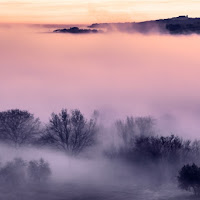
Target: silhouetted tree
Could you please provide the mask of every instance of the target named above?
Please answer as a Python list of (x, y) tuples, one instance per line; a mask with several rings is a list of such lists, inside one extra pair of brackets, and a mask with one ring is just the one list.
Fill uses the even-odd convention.
[(184, 165), (180, 171), (179, 172), (178, 180), (179, 186), (182, 189), (189, 191), (193, 191), (195, 195), (200, 195), (200, 168), (194, 164), (190, 165)]
[(5, 142), (12, 143), (17, 147), (18, 147), (25, 144), (29, 144), (39, 135), (40, 131), (40, 122), (38, 118), (34, 118), (34, 115), (30, 113), (27, 111), (23, 111), (16, 109), (14, 110), (10, 110), (2, 112), (0, 112), (0, 140)]
[(133, 151), (135, 154), (137, 159), (138, 157), (140, 161), (141, 160), (147, 162), (152, 161), (154, 162), (160, 160), (162, 156), (162, 149), (163, 151), (161, 140), (160, 141), (159, 137), (147, 136), (137, 136), (134, 142), (134, 146)]
[(34, 160), (35, 161), (30, 161), (28, 165), (28, 176), (32, 182), (42, 182), (47, 181), (49, 177), (51, 174), (51, 170), (48, 163), (46, 162), (42, 159), (38, 160), (40, 161)]
[(7, 162), (5, 166), (3, 166), (0, 170), (0, 183), (4, 185), (5, 186), (15, 186), (20, 185), (24, 183), (25, 183), (26, 168), (26, 164), (21, 158), (17, 158), (13, 161)]
[(72, 110), (69, 114), (66, 109), (64, 109), (58, 114), (52, 113), (51, 118), (47, 127), (47, 132), (41, 139), (42, 142), (50, 144), (69, 153), (76, 154), (80, 153), (83, 150), (87, 147), (94, 145), (96, 138), (97, 129), (96, 126), (96, 120), (91, 118), (88, 122), (83, 115), (79, 110)]
[(162, 161), (170, 163), (180, 162), (182, 154), (186, 152), (186, 148), (188, 148), (188, 141), (182, 142), (184, 141), (177, 136), (172, 135), (170, 136), (165, 137), (151, 136), (150, 137), (144, 136), (137, 136), (134, 142), (134, 146), (133, 151), (136, 152), (137, 157), (143, 159), (147, 161)]

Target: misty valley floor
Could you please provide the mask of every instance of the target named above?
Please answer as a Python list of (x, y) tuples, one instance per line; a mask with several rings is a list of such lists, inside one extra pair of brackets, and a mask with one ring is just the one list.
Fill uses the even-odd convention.
[(7, 200), (67, 200), (125, 200), (168, 200), (174, 200), (178, 199), (185, 200), (196, 199), (192, 194), (181, 191), (176, 188), (176, 186), (166, 186), (154, 188), (141, 187), (132, 185), (125, 186), (123, 185), (97, 185), (91, 184), (93, 185), (71, 184), (67, 183), (65, 184), (58, 184), (56, 185), (50, 184), (47, 186), (35, 186), (23, 188), (6, 189), (2, 188), (0, 190), (0, 195), (1, 193), (0, 199)]

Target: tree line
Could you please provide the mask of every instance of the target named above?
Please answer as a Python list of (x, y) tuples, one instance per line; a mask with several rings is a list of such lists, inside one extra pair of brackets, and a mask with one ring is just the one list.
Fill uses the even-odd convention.
[[(75, 109), (70, 111), (66, 109), (62, 109), (59, 113), (52, 113), (49, 120), (46, 124), (41, 123), (40, 119), (35, 117), (34, 115), (25, 110), (13, 109), (1, 112), (0, 113), (0, 141), (18, 148), (27, 145), (35, 145), (48, 146), (71, 154), (76, 155), (82, 152), (86, 149), (93, 146), (98, 143), (98, 138), (102, 131), (98, 123), (98, 114), (96, 111), (89, 120), (82, 114), (80, 110)], [(187, 159), (193, 160), (200, 156), (200, 141), (196, 140), (195, 141), (185, 140), (175, 135), (163, 136), (158, 135), (156, 131), (156, 121), (153, 117), (128, 117), (124, 120), (117, 120), (114, 124), (114, 129), (112, 130), (121, 142), (115, 149), (109, 148), (105, 149), (104, 154), (110, 157), (123, 157), (132, 160), (137, 160), (137, 162), (154, 162), (167, 160), (169, 162), (183, 162)]]
[(65, 151), (69, 153), (78, 154), (86, 148), (91, 146), (95, 144), (95, 139), (97, 132), (96, 120), (95, 117), (89, 120), (86, 119), (82, 113), (78, 110), (73, 110), (70, 112), (66, 109), (62, 109), (60, 113), (56, 114), (52, 113), (48, 123), (44, 125), (42, 125), (41, 121), (32, 114), (27, 111), (16, 109), (8, 110), (0, 113), (0, 141), (14, 146), (18, 148), (25, 145), (48, 145), (55, 148)]
[[(121, 142), (118, 146), (111, 146), (103, 150), (104, 155), (108, 158), (122, 160), (130, 164), (136, 165), (147, 171), (151, 171), (151, 173), (155, 173), (154, 179), (168, 176), (170, 179), (176, 177), (180, 188), (187, 190), (192, 190), (196, 195), (200, 195), (200, 168), (196, 165), (200, 165), (200, 141), (196, 140), (192, 141), (183, 139), (175, 135), (163, 136), (158, 135), (156, 131), (156, 120), (151, 117), (128, 117), (124, 120), (117, 120), (114, 124), (115, 130), (113, 130)], [(27, 111), (15, 109), (0, 112), (0, 141), (9, 145), (19, 148), (26, 145), (47, 146), (67, 153), (74, 156), (79, 154), (88, 148), (98, 144), (98, 137), (101, 131), (98, 122), (98, 115), (96, 112), (89, 120), (77, 109), (69, 111), (63, 108), (59, 113), (52, 113), (47, 124), (42, 124), (40, 120)], [(26, 169), (30, 179), (36, 180), (43, 176), (42, 180), (50, 175), (50, 168), (48, 168), (48, 163), (42, 160), (38, 161), (32, 161), (27, 165), (23, 164), (23, 160), (15, 160), (0, 169), (0, 180), (7, 180), (6, 175), (12, 174), (12, 168), (16, 168), (17, 165), (19, 169), (27, 168)], [(196, 164), (191, 165), (192, 162)], [(21, 173), (20, 177), (23, 177)]]

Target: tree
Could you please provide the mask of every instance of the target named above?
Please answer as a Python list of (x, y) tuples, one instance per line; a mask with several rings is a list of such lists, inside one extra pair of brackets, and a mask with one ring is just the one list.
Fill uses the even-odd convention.
[(12, 161), (8, 162), (0, 168), (0, 184), (3, 186), (14, 186), (14, 187), (22, 185), (28, 183), (27, 181), (31, 182), (40, 183), (46, 181), (47, 181), (51, 174), (51, 170), (49, 165), (48, 162), (44, 161), (43, 159), (37, 160), (32, 160), (27, 164), (23, 159), (19, 158), (16, 158)]
[(138, 117), (135, 119), (135, 123), (138, 129), (139, 134), (143, 136), (150, 136), (154, 134), (154, 131), (155, 119), (149, 116), (145, 117)]
[(28, 167), (27, 172), (28, 170), (28, 177), (29, 177), (31, 181), (36, 182), (42, 182), (47, 181), (49, 177), (51, 174), (51, 170), (48, 163), (46, 162), (42, 159), (38, 160), (40, 161), (34, 160), (35, 161), (30, 161)]
[(136, 128), (135, 121), (133, 117), (127, 117), (125, 122), (121, 120), (117, 120), (115, 124), (117, 129), (118, 135), (122, 138), (122, 142), (123, 141), (125, 146), (128, 147), (129, 147), (130, 143), (134, 136), (135, 138), (136, 134)]
[(25, 144), (30, 144), (39, 135), (40, 131), (40, 123), (39, 119), (34, 117), (35, 116), (27, 111), (23, 111), (18, 109), (13, 109), (15, 110), (10, 110), (2, 112), (0, 112), (0, 140), (4, 141), (5, 142), (12, 143), (17, 147), (18, 147)]
[(34, 116), (27, 111), (23, 111), (16, 109), (14, 110), (9, 110), (4, 112), (0, 112), (0, 139), (4, 141), (14, 143), (16, 147), (21, 145), (24, 144), (30, 143), (35, 137), (39, 132), (40, 123), (38, 118), (36, 119), (35, 120)]
[[(190, 153), (189, 151), (190, 155), (192, 161), (193, 159), (193, 162), (199, 160), (200, 154), (200, 140), (196, 140), (192, 142), (190, 148)], [(198, 163), (199, 165), (199, 162)]]
[(136, 138), (134, 142), (133, 152), (135, 153), (135, 157), (141, 161), (150, 162), (160, 161), (163, 155), (163, 146), (159, 137), (149, 136), (145, 136), (141, 135), (137, 137)]
[(5, 186), (15, 186), (20, 185), (24, 183), (25, 183), (26, 165), (26, 164), (21, 158), (17, 158), (13, 161), (7, 162), (5, 166), (3, 166), (0, 170), (0, 182)]
[(155, 120), (151, 117), (135, 117), (137, 118), (131, 117), (127, 117), (125, 121), (119, 120), (116, 121), (115, 125), (117, 129), (118, 134), (124, 143), (125, 146), (129, 148), (129, 146), (130, 146), (137, 135), (145, 136), (149, 136), (153, 135), (154, 131)]
[(196, 196), (199, 196), (200, 194), (200, 168), (194, 164), (190, 165), (184, 165), (180, 171), (179, 172), (178, 180), (179, 186), (182, 189), (189, 191), (193, 191)]
[(162, 161), (166, 163), (171, 163), (176, 164), (174, 163), (180, 162), (182, 154), (187, 155), (185, 151), (189, 151), (188, 149), (189, 141), (184, 141), (180, 138), (177, 136), (172, 135), (167, 137), (161, 136), (162, 137), (156, 136), (137, 136), (134, 142), (134, 146), (133, 151), (136, 152), (138, 158), (141, 158), (147, 161)]
[(69, 114), (66, 109), (64, 109), (58, 114), (53, 113), (50, 120), (48, 126), (47, 124), (46, 134), (43, 135), (41, 139), (42, 142), (47, 143), (58, 148), (63, 150), (67, 152), (67, 153), (76, 154), (80, 153), (81, 151), (90, 146), (94, 145), (96, 138), (97, 129), (96, 126), (96, 120), (91, 118), (88, 122), (83, 115), (79, 110), (72, 110)]

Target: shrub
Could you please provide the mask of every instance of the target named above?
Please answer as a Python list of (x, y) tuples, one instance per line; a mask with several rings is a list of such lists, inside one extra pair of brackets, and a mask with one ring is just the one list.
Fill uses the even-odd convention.
[(181, 189), (189, 191), (193, 191), (196, 196), (199, 196), (200, 194), (200, 168), (194, 164), (190, 165), (184, 165), (180, 171), (179, 172), (178, 180), (179, 186)]
[(51, 170), (48, 163), (43, 160), (44, 159), (30, 161), (27, 166), (25, 161), (20, 158), (17, 158), (12, 161), (8, 162), (2, 167), (0, 169), (0, 181), (1, 185), (6, 187), (9, 186), (15, 186), (13, 187), (19, 186), (24, 184), (28, 181), (32, 183), (37, 182), (37, 183), (47, 181), (51, 174)]
[(25, 181), (25, 177), (26, 173), (25, 168), (26, 170), (26, 164), (21, 158), (17, 158), (13, 161), (7, 162), (5, 166), (0, 169), (0, 179), (2, 184), (5, 185), (11, 185), (9, 186), (15, 185), (15, 186), (23, 184)]
[(51, 170), (48, 163), (46, 162), (42, 159), (38, 160), (40, 161), (34, 160), (35, 161), (30, 161), (28, 167), (28, 177), (29, 177), (31, 181), (36, 182), (42, 182), (47, 181), (49, 177), (51, 174)]

